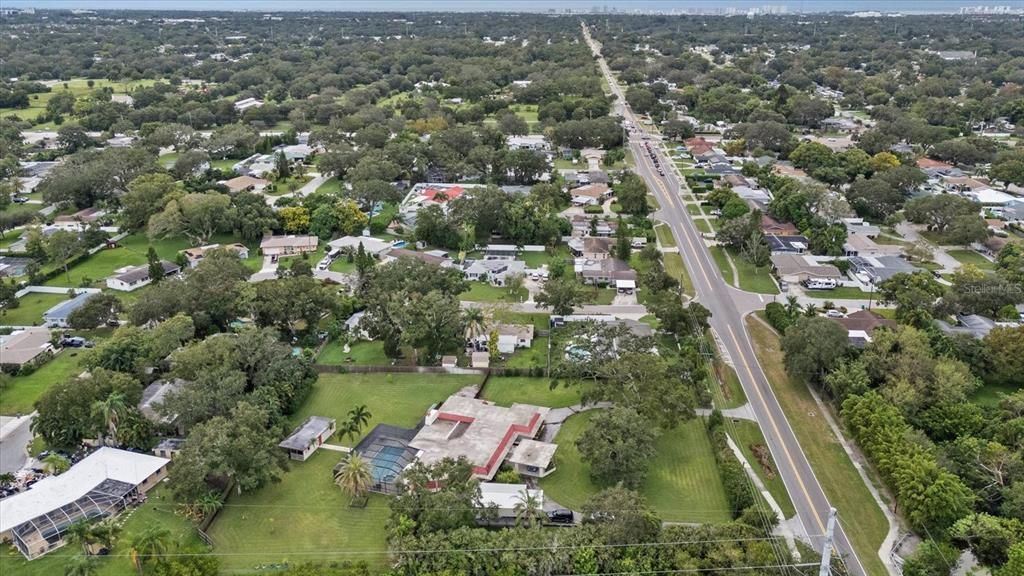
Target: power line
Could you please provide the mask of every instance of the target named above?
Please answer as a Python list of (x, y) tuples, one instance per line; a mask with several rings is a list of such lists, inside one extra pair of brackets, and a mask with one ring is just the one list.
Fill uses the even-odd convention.
[[(754, 566), (710, 567), (702, 568), (674, 569), (640, 571), (618, 572), (600, 572), (580, 573), (562, 574), (557, 576), (627, 576), (639, 574), (667, 574), (690, 573), (732, 571), (762, 569), (769, 569), (778, 568), (778, 566), (772, 565)], [(787, 564), (782, 567), (791, 568), (817, 566), (817, 564), (812, 564), (802, 563), (800, 564)]]

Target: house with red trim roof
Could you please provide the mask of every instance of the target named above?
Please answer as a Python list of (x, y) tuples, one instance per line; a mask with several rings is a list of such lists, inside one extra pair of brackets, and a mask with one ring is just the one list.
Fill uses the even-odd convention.
[[(554, 445), (536, 441), (546, 415), (550, 409), (526, 404), (514, 404), (510, 407), (503, 407), (481, 399), (453, 394), (440, 406), (429, 411), (422, 426), (407, 446), (417, 450), (416, 458), (424, 464), (431, 465), (447, 458), (466, 458), (473, 466), (474, 475), (483, 480), (491, 480), (503, 462), (514, 452), (517, 472), (540, 478), (554, 471), (553, 463)], [(516, 448), (525, 443), (523, 450)]]

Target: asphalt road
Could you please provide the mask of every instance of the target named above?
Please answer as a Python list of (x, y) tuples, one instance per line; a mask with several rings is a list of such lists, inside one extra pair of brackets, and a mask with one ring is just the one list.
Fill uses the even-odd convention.
[[(591, 39), (584, 24), (584, 34), (613, 92), (618, 96), (614, 111), (636, 128), (630, 134), (628, 143), (636, 163), (636, 171), (645, 180), (661, 206), (660, 216), (670, 228), (677, 241), (682, 258), (694, 285), (697, 300), (712, 312), (711, 327), (718, 333), (727, 353), (733, 360), (738, 375), (797, 513), (805, 537), (818, 551), (822, 548), (830, 505), (786, 418), (758, 361), (743, 318), (751, 309), (753, 296), (734, 289), (724, 281), (699, 232), (695, 227), (680, 197), (680, 190), (685, 188), (685, 183), (678, 180), (671, 169), (671, 162), (664, 154), (659, 142), (653, 136), (648, 136), (661, 165), (665, 168), (665, 176), (660, 176), (644, 147), (645, 135), (637, 118), (625, 104), (624, 94), (600, 53), (600, 46)], [(835, 536), (835, 549), (844, 558), (850, 573), (856, 576), (866, 576), (865, 571), (841, 527), (837, 524)]]

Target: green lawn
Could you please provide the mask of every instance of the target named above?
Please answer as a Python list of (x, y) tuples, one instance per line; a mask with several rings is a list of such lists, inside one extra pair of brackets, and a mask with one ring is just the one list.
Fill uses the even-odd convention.
[[(887, 573), (877, 554), (888, 529), (886, 518), (824, 418), (805, 384), (789, 377), (783, 365), (783, 356), (778, 335), (757, 319), (748, 317), (747, 324), (760, 363), (792, 428), (830, 503), (838, 509), (840, 521), (870, 576), (883, 576)], [(818, 526), (807, 526), (808, 531), (819, 532)]]
[[(804, 290), (808, 297), (824, 299), (861, 299), (866, 301), (871, 297), (871, 293), (862, 290), (856, 287), (840, 286), (833, 289), (827, 290)], [(877, 292), (874, 297), (877, 301)]]
[(676, 247), (677, 245), (676, 240), (673, 235), (671, 230), (667, 225), (659, 224), (654, 227), (658, 240), (662, 247)]
[(771, 275), (770, 266), (765, 266), (758, 268), (749, 263), (747, 260), (734, 253), (730, 254), (739, 274), (739, 288), (747, 291), (764, 294), (779, 294), (778, 287)]
[(258, 564), (314, 562), (337, 560), (364, 560), (379, 571), (386, 566), (386, 524), (389, 513), (387, 496), (371, 495), (365, 507), (356, 509), (349, 505), (349, 498), (332, 481), (332, 469), (342, 454), (321, 449), (305, 462), (290, 462), (290, 469), (279, 483), (273, 483), (254, 493), (231, 497), (208, 532), (215, 545), (215, 552), (222, 555), (221, 573), (247, 572), (255, 570)]
[(158, 161), (166, 168), (171, 168), (177, 160), (178, 156), (178, 152), (171, 152), (159, 156)]
[(316, 192), (321, 193), (339, 193), (342, 189), (340, 181), (335, 177), (331, 177), (323, 182), (317, 189)]
[(354, 274), (357, 270), (354, 262), (349, 262), (347, 256), (343, 255), (334, 260), (329, 266), (330, 271), (349, 274)]
[[(342, 454), (321, 449), (305, 462), (293, 462), (281, 481), (267, 486), (254, 493), (231, 498), (209, 531), (217, 552), (222, 555), (224, 573), (252, 570), (256, 564), (307, 561), (346, 560), (364, 560), (381, 570), (386, 564), (385, 524), (389, 513), (387, 498), (372, 495), (365, 508), (351, 508), (346, 497), (333, 483), (330, 472)], [(372, 416), (365, 432), (381, 422), (410, 428), (420, 420), (431, 405), (442, 401), (460, 388), (481, 381), (479, 376), (403, 374), (326, 374), (320, 376), (305, 404), (291, 419), (296, 424), (313, 414), (345, 420), (348, 411), (358, 405), (366, 405)], [(331, 443), (350, 444), (348, 439), (333, 437)]]
[(693, 221), (695, 226), (700, 232), (704, 233), (708, 233), (713, 232), (709, 223), (706, 219), (694, 219)]
[(708, 249), (709, 250), (726, 283), (735, 286), (736, 282), (733, 270), (729, 263), (729, 258), (723, 247), (713, 246)]
[[(48, 286), (71, 287), (79, 287), (85, 284), (97, 287), (105, 286), (104, 280), (113, 274), (115, 270), (123, 267), (143, 265), (147, 263), (147, 253), (149, 246), (153, 246), (160, 258), (174, 262), (178, 252), (191, 246), (190, 242), (182, 236), (150, 242), (144, 234), (133, 234), (119, 241), (117, 248), (102, 250), (71, 267), (66, 275), (62, 272), (44, 283)], [(207, 243), (233, 243), (239, 240), (229, 234), (219, 234), (210, 239)], [(258, 250), (253, 246), (250, 250), (250, 261), (259, 262)]]
[[(728, 504), (722, 487), (710, 442), (705, 430), (703, 420), (698, 418), (660, 436), (656, 442), (657, 454), (652, 461), (642, 493), (664, 521), (705, 523), (729, 521)], [(559, 446), (555, 456), (557, 470), (539, 483), (548, 497), (564, 506), (578, 510), (586, 500), (600, 489), (589, 477), (589, 465), (584, 462), (575, 445), (575, 441), (584, 432), (595, 412), (589, 411), (571, 416), (562, 427), (555, 439)]]
[(9, 385), (0, 395), (0, 415), (12, 415), (22, 413), (30, 413), (36, 400), (53, 384), (64, 381), (82, 371), (80, 364), (84, 353), (75, 349), (66, 349), (56, 354), (52, 359), (30, 375), (13, 377)]
[(551, 252), (547, 250), (540, 252), (527, 252), (525, 251), (520, 254), (519, 258), (523, 260), (528, 268), (533, 269), (540, 268), (541, 266), (549, 264), (552, 260), (560, 258), (564, 260), (570, 259), (570, 255), (568, 247), (564, 245), (559, 245)]
[(720, 402), (717, 402), (719, 409), (735, 408), (743, 405), (747, 403), (747, 399), (737, 375), (734, 369), (723, 362), (720, 361), (716, 363), (716, 368), (719, 373), (722, 385), (722, 397)]
[(518, 303), (526, 300), (529, 294), (525, 287), (517, 289), (515, 292), (510, 292), (509, 289), (502, 287), (496, 287), (484, 282), (469, 282), (469, 289), (459, 295), (460, 300), (474, 302), (501, 302)]
[(957, 250), (948, 250), (947, 253), (962, 264), (971, 264), (982, 270), (994, 270), (994, 263), (977, 252), (972, 250)]
[(699, 204), (687, 204), (686, 207), (689, 214), (697, 216), (703, 215), (703, 211)]
[[(189, 553), (205, 550), (206, 546), (200, 540), (192, 524), (186, 519), (174, 513), (175, 506), (165, 486), (158, 486), (148, 493), (146, 502), (137, 508), (129, 511), (118, 517), (118, 522), (123, 522), (123, 531), (108, 556), (95, 556), (97, 564), (96, 576), (134, 576), (139, 573), (133, 568), (129, 556), (128, 543), (134, 535), (152, 526), (166, 528), (170, 533), (170, 553), (181, 551)], [(64, 547), (38, 559), (28, 561), (10, 545), (0, 545), (0, 574), (15, 576), (51, 576), (63, 574), (68, 558), (81, 553), (77, 547)]]
[(484, 387), (482, 397), (502, 406), (509, 406), (514, 403), (523, 403), (552, 408), (559, 408), (580, 404), (583, 391), (582, 387), (573, 385), (568, 386), (563, 384), (553, 389), (550, 388), (551, 379), (545, 378), (523, 377), (490, 377)]
[(583, 290), (584, 297), (583, 301), (585, 304), (600, 305), (611, 305), (616, 294), (616, 289), (612, 288), (599, 288), (592, 286), (585, 286)]
[(7, 231), (1, 239), (0, 237), (0, 248), (7, 248), (13, 244), (21, 239), (22, 230), (16, 230), (14, 231)]
[(224, 158), (226, 159), (219, 159), (210, 161), (211, 168), (219, 170), (226, 172), (233, 172), (233, 166), (238, 163), (241, 159)]
[(680, 254), (676, 253), (665, 253), (663, 256), (663, 263), (666, 273), (679, 280), (685, 294), (692, 297), (696, 294), (692, 282), (684, 265)]
[(1001, 394), (1011, 394), (1021, 389), (1021, 386), (1015, 386), (1011, 384), (1000, 385), (992, 384), (988, 384), (981, 387), (971, 394), (970, 399), (973, 402), (984, 407), (993, 407), (997, 406), (1001, 399)]
[(504, 366), (512, 368), (520, 368), (547, 367), (547, 358), (548, 337), (535, 337), (530, 348), (526, 349), (517, 349), (514, 354), (504, 362)]
[(898, 245), (908, 247), (912, 245), (912, 243), (897, 237), (886, 234), (879, 234), (874, 240), (877, 244), (884, 245)]
[(42, 314), (52, 307), (70, 298), (66, 294), (29, 293), (18, 300), (20, 306), (10, 309), (0, 309), (0, 325), (21, 326), (29, 326), (42, 324)]
[[(88, 95), (92, 92), (107, 87), (111, 87), (115, 94), (124, 94), (138, 86), (149, 86), (155, 83), (155, 80), (142, 80), (119, 82), (114, 82), (104, 79), (93, 79), (94, 86), (90, 89), (87, 79), (80, 78), (67, 81), (68, 88), (63, 87), (65, 83), (59, 82), (51, 88), (51, 92), (29, 94), (29, 107), (24, 109), (8, 108), (0, 108), (0, 117), (6, 117), (12, 114), (17, 116), (34, 124), (38, 116), (45, 112), (47, 102), (55, 95), (61, 92), (70, 91), (77, 99)], [(52, 121), (33, 126), (37, 129), (55, 127)]]
[[(740, 448), (749, 463), (765, 485), (769, 492), (782, 510), (786, 518), (792, 517), (795, 513), (795, 509), (786, 490), (783, 480), (778, 474), (778, 469), (767, 448), (766, 442), (758, 424), (754, 422), (743, 420), (731, 420), (727, 426), (728, 433)], [(768, 471), (755, 456), (753, 450), (754, 446), (763, 446), (768, 459), (764, 464), (768, 466)]]
[[(364, 365), (375, 365), (386, 366), (391, 364), (391, 360), (384, 354), (383, 343), (378, 341), (361, 341), (351, 344), (349, 353), (343, 353), (343, 343), (339, 340), (334, 340), (326, 344), (317, 358), (317, 363), (339, 365), (343, 364)], [(347, 358), (351, 358), (353, 362), (346, 362)]]

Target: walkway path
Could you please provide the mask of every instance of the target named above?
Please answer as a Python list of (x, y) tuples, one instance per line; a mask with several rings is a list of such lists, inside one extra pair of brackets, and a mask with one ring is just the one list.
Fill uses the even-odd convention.
[(541, 441), (546, 442), (553, 442), (562, 424), (572, 415), (589, 410), (610, 408), (614, 405), (610, 402), (598, 402), (590, 404), (578, 404), (567, 407), (551, 409), (544, 418), (544, 429), (542, 433)]

